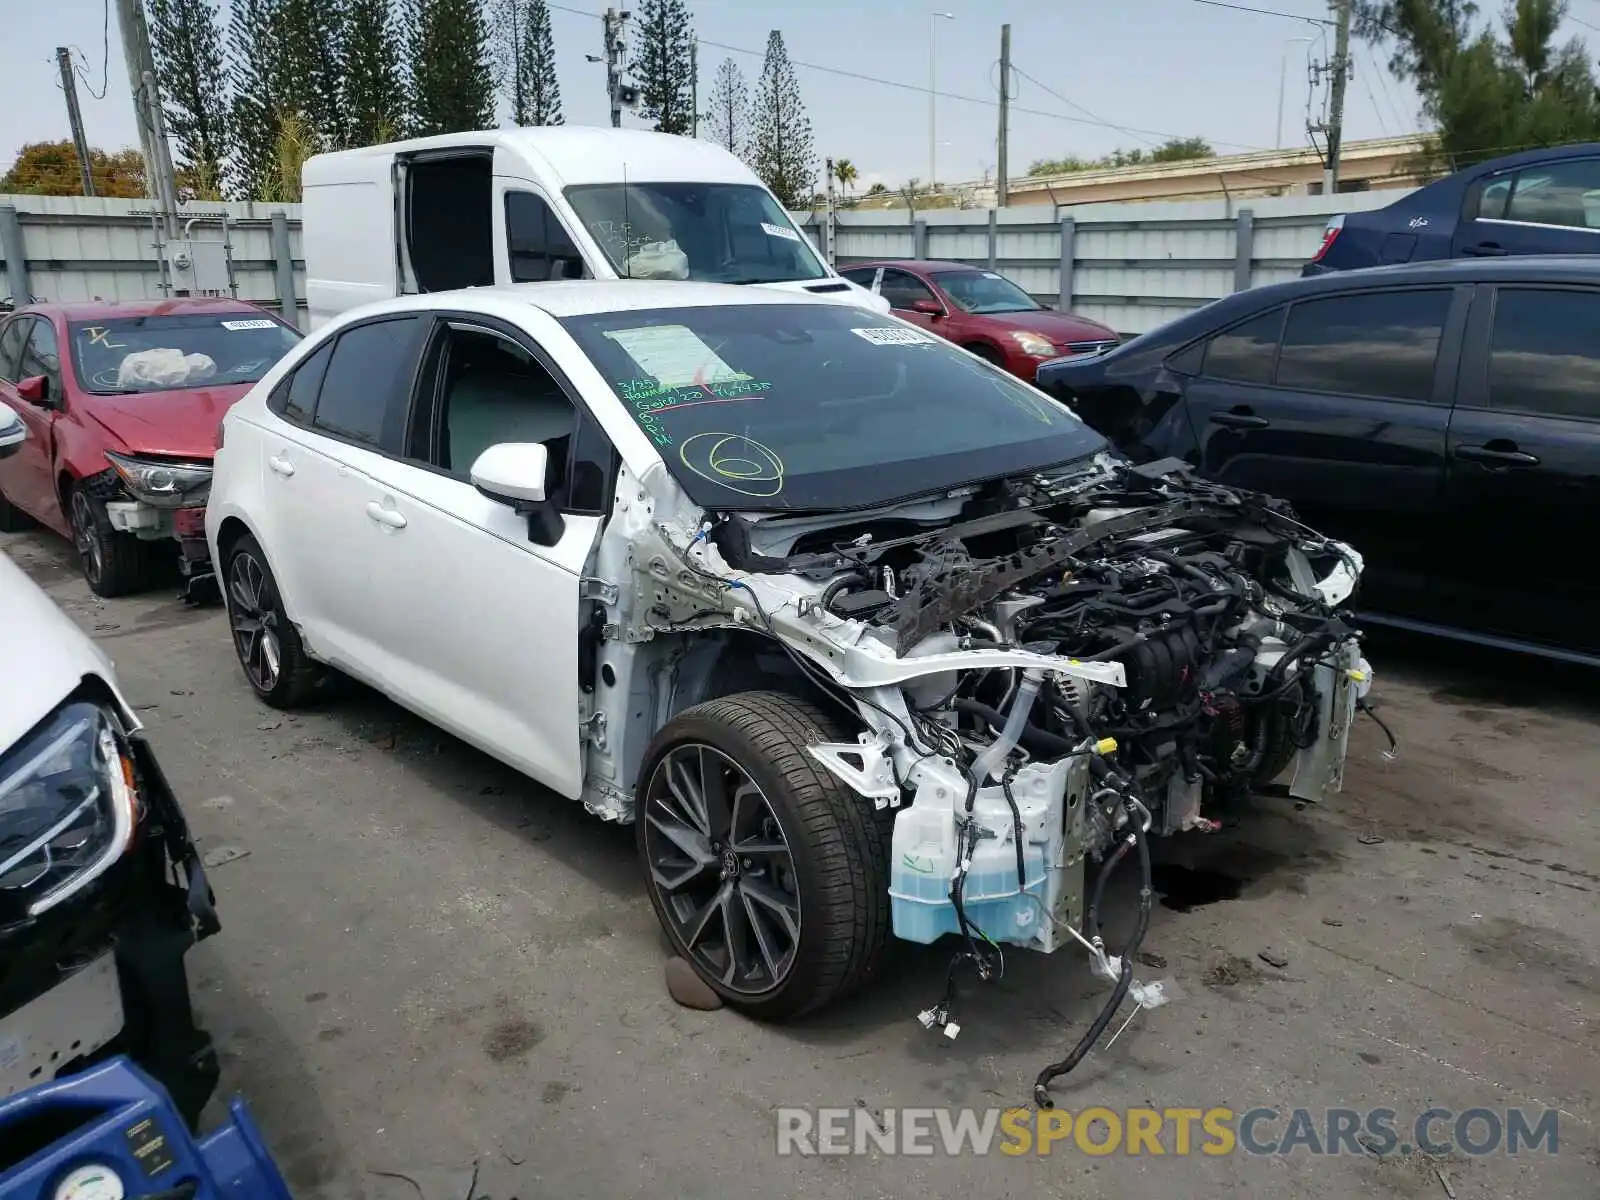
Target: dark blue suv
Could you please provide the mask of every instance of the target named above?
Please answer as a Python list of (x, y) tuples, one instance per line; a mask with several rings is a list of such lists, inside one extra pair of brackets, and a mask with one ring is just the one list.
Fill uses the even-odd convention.
[(1381, 265), (1467, 257), (1600, 253), (1600, 143), (1584, 143), (1518, 153), (1467, 168), (1422, 188), (1381, 209), (1338, 216), (1331, 221), (1319, 251), (1301, 273), (1306, 276)]

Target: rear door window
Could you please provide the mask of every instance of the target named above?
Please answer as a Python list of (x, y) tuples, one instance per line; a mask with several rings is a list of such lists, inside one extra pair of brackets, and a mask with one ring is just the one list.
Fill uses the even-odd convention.
[(1600, 229), (1600, 159), (1581, 159), (1529, 167), (1517, 173), (1505, 213), (1508, 220), (1553, 226), (1586, 229)]
[(1206, 377), (1224, 381), (1266, 385), (1272, 382), (1273, 366), (1286, 309), (1279, 308), (1259, 315), (1214, 336), (1206, 343), (1200, 372)]
[(1452, 298), (1451, 288), (1416, 290), (1392, 290), (1342, 295), (1300, 302), (1289, 308), (1275, 375), (1277, 386), (1308, 391), (1396, 400), (1427, 401), (1431, 398), (1438, 350)]
[(847, 268), (839, 271), (841, 277), (854, 284), (870, 290), (875, 280), (879, 268), (873, 267), (863, 267), (861, 268)]
[(1571, 289), (1503, 288), (1497, 291), (1489, 350), (1488, 405), (1493, 410), (1600, 420), (1600, 292)]
[(312, 421), (316, 429), (355, 443), (395, 453), (403, 434), (416, 362), (420, 317), (404, 317), (355, 326), (340, 334), (322, 380)]

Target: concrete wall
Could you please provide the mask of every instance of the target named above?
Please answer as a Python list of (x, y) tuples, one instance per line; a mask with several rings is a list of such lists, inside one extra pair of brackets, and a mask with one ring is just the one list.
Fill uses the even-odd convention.
[[(1398, 190), (1334, 195), (1168, 203), (1094, 204), (1042, 211), (1039, 206), (1002, 210), (931, 210), (910, 220), (905, 212), (841, 212), (834, 230), (834, 259), (839, 267), (876, 258), (937, 258), (989, 266), (1009, 276), (1041, 301), (1103, 321), (1125, 334), (1139, 333), (1240, 288), (1293, 278), (1318, 246), (1330, 214), (1380, 207), (1406, 193)], [(139, 298), (164, 294), (148, 201), (0, 196), (0, 297), (26, 294), (52, 300)], [(198, 216), (194, 237), (221, 240), (226, 211), (238, 297), (274, 307), (281, 303), (281, 281), (293, 275), (297, 319), (304, 328), (299, 206), (232, 203), (187, 205), (183, 217)], [(819, 246), (826, 240), (816, 215), (798, 212), (794, 217)], [(273, 212), (284, 213), (279, 233), (274, 232)]]

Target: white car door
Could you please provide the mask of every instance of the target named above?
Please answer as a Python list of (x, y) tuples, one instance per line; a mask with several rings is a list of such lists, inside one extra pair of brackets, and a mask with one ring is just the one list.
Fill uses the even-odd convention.
[[(441, 320), (424, 355), (399, 452), (359, 451), (345, 455), (348, 511), (331, 520), (342, 529), (353, 513), (367, 527), (352, 559), (360, 578), (349, 591), (361, 598), (346, 613), (352, 622), (359, 613), (364, 627), (346, 634), (382, 651), (361, 674), (398, 701), (570, 798), (582, 793), (579, 674), (580, 578), (600, 530), (602, 505), (572, 505), (565, 479), (578, 414), (572, 402), (524, 346), (482, 324)], [(531, 541), (529, 518), (477, 491), (468, 478), (472, 463), (489, 444), (541, 441), (550, 450), (552, 494), (565, 509), (559, 535), (547, 546)], [(335, 380), (337, 355), (319, 402), (319, 413)]]
[(380, 595), (371, 584), (390, 529), (366, 510), (376, 486), (362, 469), (398, 449), (421, 345), (431, 323), (425, 315), (405, 314), (350, 326), (312, 355), (274, 391), (261, 432), (263, 511), (257, 519), (265, 550), (290, 613), (314, 656), (381, 687), (393, 606), (404, 599)]

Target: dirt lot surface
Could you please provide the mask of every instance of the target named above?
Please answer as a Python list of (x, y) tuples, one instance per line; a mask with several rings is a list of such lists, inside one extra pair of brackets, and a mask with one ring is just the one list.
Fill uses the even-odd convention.
[(1593, 675), (1457, 648), (1375, 640), (1380, 711), (1402, 741), (1396, 761), (1370, 721), (1356, 727), (1344, 796), (1320, 810), (1267, 799), (1236, 828), (1164, 848), (1159, 884), (1167, 894), (1146, 943), (1181, 991), (1059, 1085), (1061, 1106), (1278, 1108), (1258, 1136), (1281, 1137), (1292, 1108), (1394, 1108), (1402, 1134), (1429, 1107), (1560, 1110), (1556, 1155), (1176, 1155), (1092, 1157), (1065, 1142), (1051, 1156), (778, 1158), (774, 1111), (781, 1106), (1003, 1106), (1026, 1103), (1034, 1073), (1076, 1040), (1106, 994), (1076, 954), (1012, 954), (999, 984), (963, 986), (957, 1041), (923, 1031), (914, 1016), (941, 994), (948, 949), (904, 947), (873, 991), (793, 1028), (677, 1008), (662, 990), (663, 943), (640, 882), (631, 831), (607, 826), (368, 692), (292, 717), (258, 706), (237, 670), (220, 610), (187, 611), (166, 592), (111, 603), (92, 599), (58, 539), (28, 534), (0, 542), (108, 650), (210, 857), (225, 929), (189, 959), (200, 1010), (222, 1046), (225, 1092), (246, 1094), (298, 1197), (405, 1198), (923, 1196), (1595, 1197), (1600, 1194), (1600, 963), (1599, 689)]

